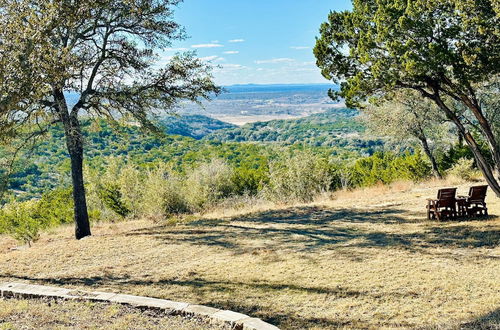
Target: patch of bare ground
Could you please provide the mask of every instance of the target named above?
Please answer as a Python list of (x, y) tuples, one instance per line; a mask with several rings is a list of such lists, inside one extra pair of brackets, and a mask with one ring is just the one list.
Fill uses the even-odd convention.
[[(289, 207), (249, 206), (249, 210), (227, 210), (215, 212), (186, 223), (155, 223), (139, 221), (94, 225), (94, 236), (80, 241), (72, 240), (71, 228), (62, 228), (44, 236), (29, 249), (10, 251), (13, 242), (6, 238), (0, 239), (0, 281), (17, 281), (140, 295), (206, 305), (240, 312), (259, 318), (286, 329), (365, 328), (395, 327), (418, 328), (500, 328), (500, 220), (498, 216), (463, 221), (443, 222), (425, 220), (426, 198), (435, 197), (437, 188), (456, 184), (452, 182), (435, 181), (417, 185), (402, 183), (348, 192), (341, 192), (312, 204)], [(500, 215), (500, 200), (490, 193), (487, 200), (491, 214)], [(467, 185), (460, 184), (458, 193), (467, 194)]]

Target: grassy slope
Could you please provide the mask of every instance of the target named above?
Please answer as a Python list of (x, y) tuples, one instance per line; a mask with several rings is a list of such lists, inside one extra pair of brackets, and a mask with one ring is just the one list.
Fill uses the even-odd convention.
[(220, 327), (212, 326), (193, 319), (188, 319), (178, 316), (166, 316), (160, 313), (151, 311), (143, 312), (136, 308), (127, 307), (111, 304), (81, 302), (42, 300), (18, 300), (10, 299), (0, 300), (0, 329), (99, 329), (114, 329), (118, 330), (127, 329), (164, 329), (191, 330), (220, 329)]
[[(390, 327), (441, 327), (446, 328), (500, 326), (500, 217), (493, 216), (486, 220), (441, 223), (425, 220), (425, 199), (435, 195), (437, 187), (451, 184), (444, 182), (432, 182), (420, 185), (400, 184), (390, 188), (378, 187), (337, 195), (336, 199), (288, 208), (256, 208), (250, 213), (212, 214), (194, 222), (172, 226), (144, 221), (95, 225), (93, 237), (78, 242), (71, 238), (71, 228), (62, 228), (46, 235), (30, 249), (15, 251), (9, 250), (16, 243), (7, 238), (0, 238), (0, 282), (10, 280), (136, 294), (202, 304), (235, 310), (255, 316), (285, 328)], [(490, 195), (488, 201), (491, 214), (500, 214), (500, 200)], [(458, 191), (463, 194), (468, 190), (463, 184)]]

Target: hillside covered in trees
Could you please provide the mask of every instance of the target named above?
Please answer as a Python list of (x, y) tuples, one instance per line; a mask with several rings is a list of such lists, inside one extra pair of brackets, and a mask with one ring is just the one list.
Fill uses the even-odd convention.
[(264, 122), (249, 123), (237, 128), (220, 130), (214, 132), (208, 135), (205, 139), (220, 141), (249, 142), (276, 142), (284, 144), (305, 143), (314, 146), (357, 148), (373, 150), (383, 144), (381, 139), (368, 136), (365, 132), (365, 127), (363, 122), (359, 118), (359, 111), (351, 109), (340, 108), (342, 109), (329, 109), (328, 111), (311, 115), (303, 118), (295, 119), (275, 120)]

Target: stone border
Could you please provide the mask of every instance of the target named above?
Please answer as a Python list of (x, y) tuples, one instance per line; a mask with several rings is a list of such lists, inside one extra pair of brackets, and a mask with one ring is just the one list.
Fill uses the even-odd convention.
[(9, 282), (7, 283), (0, 283), (0, 297), (27, 298), (48, 298), (68, 300), (74, 300), (91, 301), (113, 303), (148, 309), (163, 311), (169, 315), (177, 315), (194, 317), (207, 321), (212, 324), (227, 325), (236, 330), (279, 330), (279, 328), (263, 321), (257, 318), (253, 318), (247, 315), (227, 310), (222, 310), (210, 307), (147, 297), (101, 292), (93, 292), (38, 285), (34, 285), (21, 283)]

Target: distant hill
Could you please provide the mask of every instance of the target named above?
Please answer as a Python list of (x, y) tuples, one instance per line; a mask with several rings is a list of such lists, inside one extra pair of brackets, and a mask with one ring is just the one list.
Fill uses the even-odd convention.
[(161, 120), (161, 124), (165, 127), (165, 133), (173, 135), (179, 135), (194, 138), (198, 140), (209, 134), (222, 129), (232, 129), (236, 127), (235, 125), (228, 123), (203, 115), (184, 115), (182, 116), (170, 116)]
[(302, 118), (296, 119), (274, 120), (266, 122), (259, 122), (246, 124), (240, 127), (220, 130), (207, 135), (205, 139), (223, 142), (276, 142), (284, 144), (306, 143), (315, 146), (334, 147), (369, 148), (373, 148), (382, 145), (382, 141), (378, 139), (372, 139), (364, 135), (365, 129), (364, 125), (358, 119), (359, 112), (357, 110), (342, 108), (344, 109), (331, 109), (323, 113), (315, 114)]
[[(244, 84), (240, 85), (236, 85), (224, 86), (224, 88), (228, 94), (235, 93), (272, 93), (295, 92), (324, 92), (333, 89), (337, 90), (339, 88), (337, 85), (327, 84)], [(221, 97), (225, 97), (223, 93)]]

